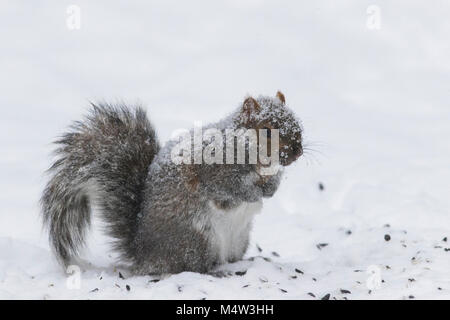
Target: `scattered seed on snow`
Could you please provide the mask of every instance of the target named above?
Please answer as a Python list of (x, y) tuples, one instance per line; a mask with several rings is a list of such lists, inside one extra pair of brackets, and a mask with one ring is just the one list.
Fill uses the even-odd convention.
[(299, 269), (297, 269), (296, 267), (295, 272), (300, 274), (304, 274), (304, 272)]
[(351, 294), (351, 291), (344, 289), (340, 289), (340, 292), (343, 294)]
[(328, 246), (328, 243), (320, 243), (315, 246), (320, 250), (325, 247)]
[(280, 256), (277, 252), (274, 251), (273, 250), (272, 255), (276, 257), (280, 257)]
[(256, 249), (257, 247), (258, 252), (262, 252), (263, 251), (261, 247), (257, 244), (256, 245)]
[(389, 234), (385, 234), (384, 236), (384, 240), (386, 241), (390, 241), (391, 240), (391, 236)]
[(237, 271), (236, 270), (235, 275), (240, 276), (242, 276), (246, 274), (247, 270), (243, 270), (245, 271)]
[(329, 293), (327, 294), (320, 299), (322, 300), (329, 300), (330, 298), (330, 294)]
[(308, 295), (310, 295), (310, 296), (315, 298), (316, 297), (313, 293), (309, 292)]
[(131, 290), (131, 287), (128, 285), (126, 285), (126, 290), (129, 291)]

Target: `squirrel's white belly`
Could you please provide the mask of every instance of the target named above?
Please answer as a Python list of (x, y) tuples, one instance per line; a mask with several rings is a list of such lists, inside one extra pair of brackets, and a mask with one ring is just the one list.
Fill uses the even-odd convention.
[(235, 208), (227, 210), (219, 209), (214, 203), (210, 202), (211, 213), (209, 221), (210, 227), (210, 240), (213, 247), (217, 252), (222, 263), (232, 260), (240, 259), (246, 250), (252, 221), (255, 214), (259, 213), (262, 207), (262, 199), (261, 201), (250, 203), (246, 202)]

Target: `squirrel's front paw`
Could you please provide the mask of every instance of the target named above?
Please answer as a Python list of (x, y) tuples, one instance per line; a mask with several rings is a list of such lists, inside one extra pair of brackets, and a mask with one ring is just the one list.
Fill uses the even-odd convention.
[(280, 183), (280, 176), (272, 176), (265, 182), (264, 182), (261, 186), (263, 197), (268, 198), (272, 197), (274, 195), (278, 188)]
[(277, 189), (276, 187), (268, 187), (263, 189), (263, 196), (264, 198), (268, 198), (272, 197), (275, 193)]
[(256, 187), (248, 190), (241, 195), (242, 199), (241, 200), (245, 202), (256, 202), (260, 200), (263, 196), (263, 192), (261, 188), (257, 186)]

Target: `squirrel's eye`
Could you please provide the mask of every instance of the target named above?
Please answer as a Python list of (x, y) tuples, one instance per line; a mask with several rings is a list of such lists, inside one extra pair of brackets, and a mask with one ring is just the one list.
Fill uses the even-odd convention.
[(271, 138), (271, 129), (267, 127), (262, 128), (266, 130), (267, 130), (267, 138)]

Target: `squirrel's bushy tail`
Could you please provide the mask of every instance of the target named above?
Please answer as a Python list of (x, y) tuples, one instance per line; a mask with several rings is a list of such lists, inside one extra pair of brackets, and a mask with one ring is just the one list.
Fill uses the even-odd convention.
[(65, 134), (56, 143), (60, 146), (56, 151), (58, 158), (49, 170), (51, 178), (45, 189), (41, 200), (44, 223), (49, 229), (50, 242), (60, 262), (67, 265), (72, 257), (77, 255), (79, 249), (84, 243), (84, 235), (91, 220), (91, 210), (93, 205), (100, 210), (102, 216), (108, 225), (108, 233), (116, 239), (115, 247), (124, 258), (133, 259), (135, 249), (133, 243), (136, 232), (137, 216), (141, 210), (145, 181), (149, 166), (160, 147), (154, 130), (147, 118), (145, 112), (139, 107), (130, 109), (123, 105), (93, 104), (89, 115), (82, 121), (74, 123), (70, 131)]

